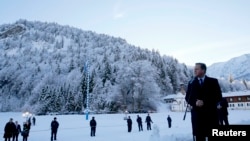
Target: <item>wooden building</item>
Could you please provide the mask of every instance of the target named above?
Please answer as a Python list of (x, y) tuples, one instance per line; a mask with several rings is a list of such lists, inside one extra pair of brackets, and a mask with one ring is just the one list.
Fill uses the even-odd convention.
[[(231, 92), (221, 94), (227, 99), (229, 107), (228, 106), (228, 110), (250, 110), (250, 91), (240, 91), (236, 92)], [(164, 101), (169, 104), (169, 108), (171, 111), (180, 112), (184, 112), (187, 105), (186, 104), (185, 97), (185, 93), (181, 92), (180, 92), (176, 94), (171, 94), (163, 98)]]
[(164, 100), (164, 101), (169, 104), (169, 108), (171, 111), (178, 112), (182, 112), (186, 110), (187, 102), (186, 104), (185, 96), (186, 92), (185, 94), (184, 86), (182, 83), (180, 86), (180, 91), (176, 94), (170, 94), (162, 99)]
[(225, 97), (227, 99), (229, 107), (227, 108), (230, 110), (250, 110), (250, 91), (241, 91), (239, 92), (235, 92), (223, 93), (223, 97)]

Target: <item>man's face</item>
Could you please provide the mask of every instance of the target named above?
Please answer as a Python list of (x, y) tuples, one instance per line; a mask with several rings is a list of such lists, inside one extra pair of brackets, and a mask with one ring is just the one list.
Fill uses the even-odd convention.
[(204, 74), (204, 70), (202, 70), (200, 65), (195, 65), (194, 72), (195, 76), (198, 77), (202, 77)]

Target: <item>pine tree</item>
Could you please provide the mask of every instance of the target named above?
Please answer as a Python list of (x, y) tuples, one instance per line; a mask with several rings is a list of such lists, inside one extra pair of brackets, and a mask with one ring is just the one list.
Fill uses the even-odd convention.
[(179, 79), (178, 75), (180, 72), (178, 68), (177, 67), (178, 63), (177, 65), (177, 61), (176, 59), (172, 59), (170, 63), (169, 63), (167, 68), (169, 79), (170, 77), (170, 81), (173, 87), (173, 93), (176, 93), (178, 91), (179, 85)]
[(73, 93), (70, 91), (68, 94), (67, 101), (66, 102), (65, 109), (69, 112), (70, 112), (74, 111), (75, 107), (74, 101), (75, 101)]
[(106, 82), (106, 81), (111, 80), (111, 75), (112, 71), (111, 66), (108, 59), (107, 54), (104, 54), (104, 56), (102, 62), (104, 64), (104, 68), (101, 70), (100, 70), (102, 74), (102, 82), (103, 88), (104, 86)]
[(244, 78), (243, 83), (247, 90), (249, 89), (248, 86), (248, 85), (245, 79)]
[(73, 57), (70, 62), (69, 69), (68, 73), (69, 72), (71, 72), (74, 68), (75, 70), (75, 67)]
[(57, 62), (57, 66), (55, 71), (59, 76), (61, 73), (61, 69), (59, 64)]
[(49, 87), (47, 86), (45, 87), (43, 87), (40, 95), (39, 100), (38, 98), (39, 105), (38, 109), (36, 111), (37, 113), (41, 113), (46, 114), (48, 111), (48, 101), (50, 101)]
[(82, 79), (80, 87), (81, 86), (82, 99), (84, 108), (86, 108), (86, 104), (87, 92), (87, 78), (85, 74), (83, 76), (82, 74)]
[(234, 80), (233, 76), (232, 75), (231, 73), (229, 76), (229, 81), (231, 84)]

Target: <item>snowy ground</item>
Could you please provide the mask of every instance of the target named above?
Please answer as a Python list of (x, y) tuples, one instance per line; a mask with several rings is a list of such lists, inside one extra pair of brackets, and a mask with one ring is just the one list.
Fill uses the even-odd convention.
[[(90, 137), (89, 120), (85, 120), (85, 115), (58, 115), (57, 118), (60, 124), (58, 135), (58, 141), (77, 141), (81, 140), (88, 141), (167, 141), (192, 141), (191, 128), (190, 117), (190, 113), (188, 113), (185, 120), (183, 120), (183, 112), (162, 112), (158, 113), (152, 113), (151, 117), (154, 123), (153, 122), (152, 128), (157, 125), (159, 132), (153, 129), (150, 131), (145, 130), (146, 128), (146, 123), (143, 124), (144, 132), (139, 132), (137, 127), (136, 118), (137, 114), (132, 114), (130, 115), (133, 121), (132, 133), (127, 133), (127, 128), (126, 121), (122, 118), (124, 118), (124, 114), (91, 115), (89, 117), (95, 116), (97, 121), (97, 128), (96, 137)], [(29, 141), (43, 141), (50, 140), (50, 124), (54, 116), (47, 115), (49, 116), (36, 116), (37, 121), (37, 125), (31, 127)], [(233, 110), (229, 112), (229, 122), (232, 124), (250, 124), (250, 111), (239, 111)], [(20, 124), (21, 123), (26, 120), (22, 117), (22, 113), (0, 113), (0, 126), (3, 130), (0, 130), (0, 134), (3, 135), (3, 131), (5, 123), (12, 117), (14, 121), (18, 120)], [(171, 116), (173, 121), (172, 124), (172, 128), (168, 128), (166, 119), (167, 115)], [(144, 122), (146, 114), (139, 114), (142, 118)], [(18, 137), (21, 139), (21, 136)]]

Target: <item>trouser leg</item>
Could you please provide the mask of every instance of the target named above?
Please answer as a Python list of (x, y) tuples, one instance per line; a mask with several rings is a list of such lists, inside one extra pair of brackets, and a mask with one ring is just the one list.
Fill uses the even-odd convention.
[(53, 141), (53, 137), (54, 133), (55, 132), (51, 131), (51, 141)]
[(225, 125), (229, 125), (228, 119), (227, 115), (224, 119)]
[(54, 140), (58, 139), (57, 138), (57, 131), (55, 131), (54, 136)]
[(93, 133), (95, 137), (95, 133), (96, 129), (97, 128), (93, 127)]
[(197, 134), (196, 139), (195, 141), (206, 141), (206, 140), (205, 136), (198, 135)]

